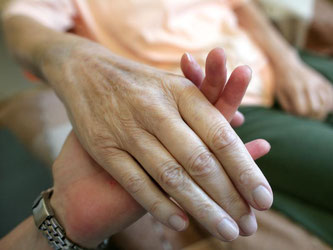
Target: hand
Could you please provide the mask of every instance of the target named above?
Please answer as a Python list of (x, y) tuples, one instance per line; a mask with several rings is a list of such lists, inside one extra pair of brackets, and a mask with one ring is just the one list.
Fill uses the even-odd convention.
[(277, 90), (277, 97), (283, 109), (290, 113), (315, 119), (322, 120), (326, 117), (328, 113), (333, 111), (333, 88), (329, 82), (324, 77), (303, 63), (297, 58), (289, 60), (284, 60), (285, 64), (282, 66), (276, 68)]
[(228, 82), (226, 82), (227, 77), (226, 58), (223, 49), (215, 48), (208, 55), (206, 65), (206, 77), (204, 77), (201, 67), (189, 53), (185, 53), (182, 57), (181, 62), (181, 68), (185, 77), (194, 83), (211, 103), (220, 111), (233, 127), (240, 127), (244, 122), (244, 116), (237, 110), (249, 84), (252, 72), (248, 66), (240, 66), (235, 69)]
[[(104, 239), (121, 230), (136, 220), (143, 214), (143, 210), (119, 184), (101, 167), (86, 153), (76, 138), (75, 134), (72, 132), (68, 137), (60, 154), (53, 166), (54, 188), (54, 194), (51, 200), (52, 205), (55, 209), (57, 217), (65, 227), (68, 237), (80, 245), (88, 247), (94, 247)], [(247, 148), (254, 159), (256, 159), (266, 154), (269, 150), (269, 144), (263, 140), (258, 140), (247, 144)], [(230, 92), (227, 96), (233, 97), (234, 105), (230, 105), (225, 108), (221, 107), (224, 111), (230, 114), (233, 110), (237, 109), (238, 98), (247, 86), (246, 82), (242, 87), (237, 85), (237, 81), (230, 81), (227, 83), (234, 86), (234, 93)], [(181, 62), (182, 66), (190, 70), (186, 74), (191, 78), (196, 71), (196, 65), (195, 61), (187, 61), (187, 57), (183, 57)], [(220, 49), (215, 49), (209, 54), (213, 56), (213, 61), (224, 60), (224, 55)]]
[[(54, 87), (66, 106), (75, 131), (84, 147), (97, 162), (105, 169), (149, 212), (164, 224), (179, 231), (186, 228), (188, 221), (186, 214), (166, 196), (162, 192), (159, 187), (176, 200), (180, 206), (206, 227), (215, 236), (224, 240), (232, 240), (238, 236), (238, 227), (235, 220), (244, 232), (251, 234), (254, 228), (247, 226), (256, 220), (248, 204), (259, 210), (268, 209), (272, 202), (272, 192), (269, 185), (249, 154), (244, 145), (221, 114), (214, 108), (191, 82), (179, 76), (167, 73), (117, 57), (99, 45), (89, 42), (74, 45), (72, 51), (58, 58), (45, 60), (44, 75)], [(155, 184), (146, 173), (150, 175), (160, 186)], [(61, 52), (56, 54), (48, 53), (54, 56), (61, 56)]]
[[(232, 73), (229, 80), (226, 82), (226, 76), (227, 70), (225, 66), (226, 64), (226, 57), (223, 49), (219, 48), (215, 48), (208, 54), (206, 62), (206, 77), (203, 73), (201, 67), (189, 53), (184, 54), (181, 59), (181, 68), (185, 77), (193, 82), (202, 92), (205, 96), (220, 112), (230, 123), (232, 127), (237, 127), (243, 124), (245, 119), (243, 115), (237, 110), (241, 103), (243, 97), (249, 84), (251, 76), (251, 69), (247, 66), (238, 66)], [(253, 159), (256, 160), (269, 152), (270, 146), (268, 142), (262, 139), (257, 139), (245, 145)]]
[(101, 242), (112, 235), (121, 231), (145, 214), (144, 210), (105, 170), (96, 163), (82, 147), (72, 131), (67, 138), (61, 152), (53, 165), (52, 169), (54, 181), (54, 193), (51, 199), (51, 205), (55, 212), (57, 218), (65, 229), (67, 237), (81, 246), (89, 248), (94, 248)]

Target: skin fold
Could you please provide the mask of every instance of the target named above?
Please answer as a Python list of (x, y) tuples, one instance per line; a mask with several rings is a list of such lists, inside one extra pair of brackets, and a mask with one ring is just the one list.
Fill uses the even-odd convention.
[[(198, 221), (213, 235), (221, 240), (230, 241), (240, 235), (252, 235), (257, 226), (251, 207), (258, 210), (267, 210), (273, 202), (272, 190), (254, 160), (269, 151), (269, 144), (261, 139), (244, 144), (229, 125), (238, 126), (244, 122), (244, 118), (237, 110), (250, 79), (251, 71), (247, 66), (240, 66), (232, 72), (230, 79), (226, 79), (225, 56), (221, 49), (215, 49), (208, 55), (204, 74), (190, 54), (185, 54), (180, 61), (185, 78), (119, 57), (100, 45), (75, 35), (54, 31), (27, 17), (15, 16), (4, 20), (5, 33), (9, 49), (21, 65), (49, 84), (66, 107), (74, 131), (69, 137), (60, 156), (54, 165), (55, 192), (52, 202), (71, 239), (85, 246), (94, 246), (107, 236), (119, 231), (137, 219), (147, 211), (163, 224), (175, 230), (184, 230), (188, 224), (188, 214)], [(304, 65), (285, 41), (278, 35), (252, 3), (246, 3), (235, 10), (240, 24), (267, 55), (273, 67), (277, 82), (277, 96), (285, 111), (322, 120), (333, 108), (333, 91), (325, 79)], [(18, 232), (23, 232), (31, 226), (31, 218), (18, 227)], [(18, 235), (14, 232), (2, 242), (13, 243)], [(35, 243), (39, 244), (37, 233), (33, 230)], [(128, 214), (123, 214), (123, 207), (130, 208)], [(113, 215), (106, 213), (112, 209), (116, 211)], [(120, 201), (114, 209), (114, 199)], [(168, 197), (174, 198), (178, 205), (173, 202)], [(81, 228), (73, 222), (81, 222)], [(81, 229), (89, 227), (89, 231)]]
[[(203, 93), (188, 79), (119, 57), (100, 45), (72, 34), (55, 32), (43, 26), (29, 18), (16, 16), (5, 21), (6, 38), (13, 55), (28, 69), (36, 74), (52, 87), (66, 108), (77, 138), (89, 155), (124, 187), (143, 208), (165, 225), (178, 231), (185, 230), (188, 220), (185, 211), (195, 218), (213, 235), (222, 240), (234, 240), (240, 231), (251, 235), (256, 229), (255, 218), (249, 206), (259, 210), (269, 209), (273, 200), (272, 191), (267, 181), (254, 161), (243, 143), (229, 124), (232, 117), (227, 119), (208, 101)], [(235, 80), (239, 85), (248, 86), (250, 70), (246, 67), (240, 70), (242, 81)], [(215, 76), (211, 77), (207, 70), (205, 82), (211, 83)], [(182, 209), (165, 196), (164, 191), (180, 205)], [(223, 59), (215, 63), (221, 65), (221, 70), (226, 71)], [(216, 104), (221, 106), (226, 98), (220, 98)], [(224, 77), (218, 80), (221, 86), (225, 86)]]
[[(100, 166), (96, 162), (83, 148), (79, 142), (74, 132), (71, 132), (59, 156), (53, 166), (54, 188), (54, 194), (51, 199), (51, 204), (55, 211), (58, 219), (64, 227), (69, 238), (83, 246), (90, 247), (94, 247), (104, 239), (120, 231), (128, 226), (145, 214), (145, 210), (140, 206), (124, 188)], [(228, 82), (217, 82), (220, 71), (226, 70), (222, 67), (215, 73), (217, 77), (215, 78), (213, 73), (210, 77), (214, 80), (206, 84), (217, 86), (221, 89), (225, 85), (230, 87), (222, 91), (217, 102), (224, 102), (228, 103), (228, 98), (230, 98), (229, 106), (221, 107), (217, 110), (231, 114), (226, 116), (227, 120), (231, 120), (235, 113), (248, 84), (250, 79), (250, 72), (246, 66), (240, 68), (232, 73), (237, 77), (230, 78)], [(37, 232), (31, 218), (29, 218), (0, 242), (9, 249), (20, 249), (15, 240), (19, 235), (31, 234), (32, 239), (30, 244), (34, 246), (34, 249), (46, 249), (44, 244), (45, 240)], [(256, 140), (246, 144), (246, 147), (253, 158), (256, 159), (266, 154), (270, 148), (269, 144), (263, 140)], [(190, 79), (194, 75), (196, 63), (187, 61), (184, 55), (181, 61), (181, 66), (191, 70), (187, 74)], [(210, 54), (213, 63), (220, 61), (225, 61), (223, 50), (219, 49), (215, 49)], [(249, 234), (241, 232), (244, 236)]]

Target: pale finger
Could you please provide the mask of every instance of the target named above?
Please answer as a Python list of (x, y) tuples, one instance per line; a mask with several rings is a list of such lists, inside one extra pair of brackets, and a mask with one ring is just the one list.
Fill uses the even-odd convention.
[[(130, 153), (135, 157), (158, 184), (179, 204), (209, 231), (215, 236), (223, 240), (233, 240), (238, 236), (239, 230), (233, 219), (206, 194), (192, 179), (185, 170), (161, 144), (156, 138), (151, 135), (146, 135), (142, 140), (138, 140), (131, 146)], [(187, 147), (187, 144), (183, 142), (183, 147)]]
[(112, 149), (107, 155), (107, 159), (105, 159), (105, 168), (134, 199), (153, 216), (163, 224), (175, 230), (180, 231), (184, 230), (188, 225), (188, 219), (186, 215), (176, 204), (166, 197), (164, 193), (157, 187), (133, 158), (126, 152), (116, 149)]
[(205, 99), (202, 95), (191, 88), (187, 88), (186, 91), (190, 91), (190, 93), (183, 92), (185, 97), (180, 99), (179, 103), (179, 107), (182, 117), (186, 122), (200, 137), (216, 156), (237, 188), (249, 204), (257, 209), (268, 209), (271, 205), (273, 201), (272, 191), (266, 179), (256, 164), (240, 139), (230, 126), (223, 116), (209, 103)]
[(191, 178), (219, 205), (235, 220), (242, 229), (242, 231), (249, 235), (255, 232), (256, 228), (255, 219), (250, 213), (249, 207), (237, 190), (235, 188), (229, 177), (225, 172), (219, 161), (215, 157), (202, 141), (188, 126), (181, 118), (169, 117), (169, 119), (165, 119), (154, 126), (154, 127), (158, 128), (153, 132), (164, 146), (185, 169)]

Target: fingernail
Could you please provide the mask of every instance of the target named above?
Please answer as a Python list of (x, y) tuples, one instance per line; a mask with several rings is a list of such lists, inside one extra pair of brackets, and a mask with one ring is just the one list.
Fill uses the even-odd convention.
[(218, 224), (217, 229), (220, 235), (227, 241), (231, 241), (237, 238), (239, 234), (239, 230), (237, 225), (229, 219), (227, 218), (225, 218)]
[(168, 221), (172, 228), (173, 227), (175, 230), (180, 231), (184, 230), (186, 226), (186, 221), (185, 223), (184, 219), (177, 215), (172, 215), (169, 219)]
[(269, 192), (267, 188), (261, 185), (260, 184), (253, 192), (253, 198), (255, 202), (259, 207), (263, 209), (267, 209), (270, 208), (273, 202), (273, 197), (271, 193)]
[(193, 55), (191, 55), (187, 52), (185, 52), (185, 54), (187, 58), (189, 61), (189, 62), (193, 62), (194, 60), (192, 56)]
[(257, 223), (256, 219), (254, 215), (245, 215), (241, 217), (238, 223), (239, 226), (244, 234), (249, 235), (250, 235), (254, 234), (257, 230)]
[(244, 65), (246, 66), (248, 71), (250, 75), (252, 75), (252, 71), (253, 72), (251, 67), (248, 65)]

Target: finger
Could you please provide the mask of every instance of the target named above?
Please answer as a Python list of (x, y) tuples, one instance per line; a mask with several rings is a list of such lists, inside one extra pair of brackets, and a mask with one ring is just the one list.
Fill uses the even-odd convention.
[(163, 193), (152, 181), (147, 175), (142, 168), (128, 153), (113, 148), (112, 151), (108, 151), (107, 154), (108, 158), (103, 166), (106, 166), (106, 169), (133, 198), (144, 208), (158, 220), (165, 225), (177, 231), (183, 231), (188, 225), (188, 219), (186, 215), (176, 204), (166, 197)]
[(317, 88), (310, 88), (312, 89), (307, 89), (305, 92), (308, 100), (309, 110), (309, 115), (314, 118), (320, 119), (321, 117), (325, 116), (325, 107), (320, 105), (320, 94), (319, 96), (320, 90)]
[(332, 97), (333, 100), (333, 95), (331, 96), (330, 94), (330, 90), (327, 88), (321, 88), (319, 91), (319, 97), (321, 106), (325, 107), (325, 108), (329, 113), (331, 105), (331, 100), (330, 100)]
[(200, 88), (204, 78), (204, 75), (202, 70), (200, 66), (195, 60), (193, 57), (193, 56), (186, 52), (182, 57), (181, 60), (181, 68), (183, 73), (185, 77), (191, 81), (199, 88)]
[(320, 120), (324, 120), (327, 116), (333, 109), (332, 110), (333, 100), (333, 90), (332, 90), (330, 85), (324, 85), (326, 86), (322, 86), (318, 91), (318, 98), (320, 103), (320, 107), (322, 111), (321, 115), (319, 117)]
[(201, 88), (200, 88), (202, 92), (211, 103), (215, 104), (219, 96), (225, 85), (227, 77), (226, 60), (225, 54), (223, 49), (217, 48), (211, 51), (208, 55), (206, 61), (206, 65), (205, 69), (206, 75), (203, 81)]
[(327, 85), (328, 101), (327, 100), (329, 112), (333, 112), (333, 86), (329, 85)]
[(182, 91), (184, 97), (180, 98), (178, 104), (180, 112), (184, 120), (205, 143), (216, 156), (237, 188), (249, 204), (255, 208), (261, 210), (269, 208), (273, 201), (272, 191), (266, 179), (256, 164), (240, 139), (230, 126), (223, 116), (209, 103), (205, 99), (198, 90), (193, 87), (189, 87)]
[(271, 147), (269, 143), (265, 140), (261, 139), (257, 139), (245, 144), (246, 147), (251, 156), (252, 156), (253, 160), (256, 160), (267, 154), (270, 151)]
[(180, 117), (170, 117), (170, 114), (168, 119), (154, 119), (155, 121), (162, 120), (153, 126), (157, 128), (154, 132), (158, 139), (171, 154), (180, 165), (184, 167), (189, 176), (219, 205), (235, 220), (242, 229), (242, 231), (249, 235), (255, 232), (256, 228), (255, 219), (251, 213), (248, 205), (236, 189), (228, 176), (219, 162), (198, 136), (194, 133)]
[(292, 111), (301, 116), (305, 116), (309, 114), (311, 102), (307, 97), (306, 92), (306, 90), (302, 89), (304, 90), (296, 90), (295, 94), (296, 95), (291, 97), (292, 102), (293, 106)]
[[(131, 147), (129, 151), (142, 165), (145, 169), (169, 195), (198, 221), (210, 232), (215, 236), (223, 240), (229, 241), (234, 239), (238, 236), (239, 232), (237, 225), (231, 217), (208, 196), (192, 179), (184, 169), (153, 135), (146, 135), (146, 138), (136, 141)], [(186, 148), (189, 144), (185, 142), (181, 142), (182, 147)], [(170, 137), (168, 141), (172, 141)], [(159, 130), (163, 129), (161, 126)]]
[(280, 105), (282, 106), (283, 110), (284, 110), (289, 113), (295, 113), (295, 111), (293, 111), (292, 104), (291, 99), (290, 101), (289, 93), (285, 93), (287, 92), (283, 90), (279, 90), (277, 93), (278, 100)]
[(236, 112), (230, 123), (231, 126), (235, 128), (239, 127), (245, 122), (245, 118), (243, 114), (241, 112), (237, 111)]
[(224, 116), (229, 122), (231, 121), (240, 104), (248, 86), (252, 75), (252, 70), (247, 66), (238, 66), (232, 73), (224, 90), (222, 94), (215, 105), (215, 106)]

